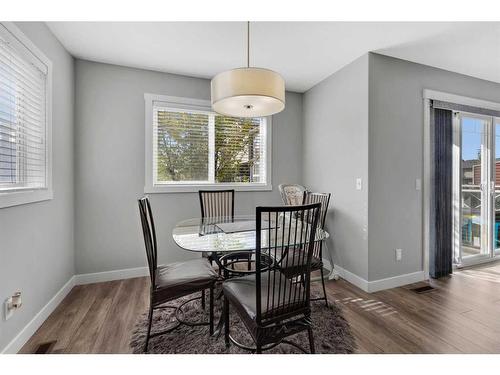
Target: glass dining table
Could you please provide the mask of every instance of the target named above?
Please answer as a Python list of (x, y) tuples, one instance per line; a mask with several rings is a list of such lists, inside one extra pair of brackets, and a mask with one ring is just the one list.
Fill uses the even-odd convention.
[[(234, 252), (254, 252), (256, 240), (256, 224), (255, 215), (241, 215), (243, 216), (210, 218), (194, 218), (181, 221), (177, 223), (173, 230), (172, 235), (176, 244), (183, 249), (194, 252), (212, 252), (222, 254)], [(286, 225), (282, 230), (274, 231), (270, 231), (262, 229), (261, 236), (261, 243), (265, 246), (269, 239), (269, 233), (273, 234), (277, 233), (279, 237), (271, 239), (274, 246), (291, 231), (295, 231), (299, 221), (292, 220), (290, 226)], [(315, 241), (320, 241), (328, 238), (329, 234), (325, 231), (319, 228), (316, 231)], [(270, 218), (271, 226), (263, 220), (262, 228), (267, 228), (272, 227), (275, 218)], [(297, 237), (297, 246), (301, 237)], [(291, 244), (288, 238), (287, 243)], [(282, 221), (277, 219), (277, 223)]]
[[(176, 244), (183, 249), (192, 252), (217, 254), (210, 258), (215, 261), (222, 272), (223, 279), (233, 275), (240, 275), (254, 273), (250, 266), (252, 255), (255, 251), (256, 243), (256, 220), (255, 215), (242, 215), (233, 217), (218, 217), (194, 218), (181, 221), (177, 223), (173, 230), (172, 235)], [(299, 245), (301, 236), (290, 243), (289, 233), (299, 231), (300, 220), (291, 220), (280, 230), (261, 229), (261, 239), (262, 249), (265, 253), (266, 243), (272, 243), (275, 247), (285, 237), (287, 245)], [(274, 217), (270, 217), (267, 222), (263, 219), (262, 228), (270, 228), (282, 222)], [(325, 231), (318, 228), (315, 235), (315, 241), (321, 241), (327, 239), (330, 235)], [(248, 269), (229, 269), (230, 264), (241, 263), (248, 262)], [(219, 336), (222, 330), (223, 322), (222, 315), (213, 336)], [(268, 266), (272, 266), (273, 258), (268, 256)], [(278, 234), (272, 238), (268, 236)]]
[[(233, 254), (247, 255), (249, 258), (255, 250), (256, 238), (256, 222), (255, 215), (241, 215), (233, 217), (217, 217), (195, 218), (184, 220), (177, 223), (172, 232), (173, 238), (176, 244), (183, 249), (191, 252), (208, 253), (216, 254), (219, 256), (214, 258), (219, 267), (225, 268), (218, 260), (226, 255)], [(284, 226), (283, 230), (274, 230), (270, 231), (262, 229), (261, 234), (261, 243), (265, 252), (265, 243), (271, 243), (276, 247), (284, 237), (288, 245), (293, 244), (287, 237), (291, 231), (295, 232), (300, 224), (300, 220), (291, 220), (291, 223)], [(319, 228), (316, 231), (315, 241), (321, 241), (326, 239), (330, 235), (325, 231)], [(282, 221), (272, 217), (268, 219), (271, 225), (262, 220), (262, 228), (267, 228), (272, 227), (274, 222), (281, 223)], [(297, 245), (299, 245), (301, 240), (301, 236), (296, 236)], [(277, 234), (277, 238), (268, 238), (269, 236)], [(248, 273), (248, 271), (243, 271), (240, 273)]]

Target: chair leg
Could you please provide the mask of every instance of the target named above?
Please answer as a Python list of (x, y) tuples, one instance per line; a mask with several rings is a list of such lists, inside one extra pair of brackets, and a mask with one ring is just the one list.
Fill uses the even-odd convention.
[(212, 285), (210, 288), (210, 302), (209, 310), (210, 308), (209, 318), (209, 322), (210, 336), (212, 336), (214, 332), (214, 286), (212, 283)]
[(229, 333), (230, 335), (229, 318), (229, 302), (226, 296), (224, 296), (224, 303), (223, 310), (224, 318), (225, 342), (226, 348), (229, 348), (230, 344)]
[(322, 285), (324, 296), (326, 307), (328, 307), (328, 301), (326, 292), (325, 281), (323, 267), (321, 269), (321, 279)]
[(201, 295), (201, 305), (203, 310), (205, 310), (205, 290), (202, 290)]
[(225, 260), (224, 258), (223, 265), (223, 277), (225, 280), (228, 279), (227, 262), (226, 258)]
[(150, 337), (152, 323), (153, 309), (152, 303), (150, 302), (149, 316), (148, 319), (148, 326), (145, 344), (144, 348), (144, 352), (145, 354), (148, 350), (148, 346)]
[(315, 354), (315, 347), (314, 343), (313, 332), (311, 327), (309, 327), (308, 330), (309, 343), (310, 347), (311, 354)]
[(224, 266), (223, 273), (223, 277), (226, 281), (229, 277), (229, 273), (227, 269), (227, 261), (225, 258), (223, 265)]

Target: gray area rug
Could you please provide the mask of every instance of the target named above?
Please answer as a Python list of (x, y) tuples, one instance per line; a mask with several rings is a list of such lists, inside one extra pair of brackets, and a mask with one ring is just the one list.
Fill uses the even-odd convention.
[[(232, 344), (228, 350), (225, 345), (223, 332), (219, 338), (209, 336), (209, 326), (203, 326), (193, 327), (182, 325), (170, 333), (151, 338), (149, 344), (148, 353), (153, 354), (248, 354), (249, 352), (241, 349)], [(340, 306), (331, 302), (327, 308), (324, 301), (311, 301), (313, 328), (316, 353), (344, 354), (352, 353), (356, 348), (355, 341), (347, 321), (343, 318)], [(134, 330), (130, 345), (134, 353), (142, 353), (145, 341), (147, 326), (147, 313), (139, 318)], [(245, 345), (254, 346), (252, 339), (247, 330), (233, 309), (230, 318), (231, 335), (237, 340)], [(188, 303), (183, 308), (185, 320), (190, 321), (208, 320), (208, 294), (207, 296), (206, 313), (201, 308), (201, 303), (199, 299)], [(153, 317), (152, 332), (160, 331), (172, 326), (174, 322), (173, 309), (155, 310)], [(293, 346), (283, 343), (263, 353), (269, 354), (297, 354), (302, 352)], [(286, 338), (288, 340), (299, 344), (309, 351), (307, 331)], [(216, 326), (221, 313), (222, 299), (215, 300), (215, 324)], [(189, 296), (174, 301), (169, 305), (177, 305), (194, 296)], [(312, 289), (312, 296), (319, 296), (318, 291)]]

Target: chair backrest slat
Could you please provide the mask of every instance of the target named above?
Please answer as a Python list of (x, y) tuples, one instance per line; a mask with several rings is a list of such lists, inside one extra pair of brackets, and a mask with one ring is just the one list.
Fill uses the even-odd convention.
[(199, 192), (199, 196), (201, 212), (201, 218), (215, 218), (217, 217), (234, 218), (234, 190), (219, 190), (215, 191), (201, 190)]
[(154, 288), (155, 282), (156, 273), (157, 265), (157, 242), (154, 221), (151, 207), (149, 199), (146, 195), (138, 200), (141, 221), (143, 233), (148, 264), (151, 282), (151, 284)]
[[(321, 203), (305, 205), (274, 207), (256, 207), (256, 294), (257, 324), (264, 324), (285, 319), (289, 316), (310, 309), (310, 272), (312, 255), (318, 223)], [(292, 283), (284, 275), (281, 268), (281, 261), (287, 256), (287, 267), (295, 267), (300, 271), (293, 277), (300, 282)], [(264, 293), (266, 297), (262, 299)]]
[(318, 225), (321, 229), (325, 229), (326, 221), (331, 195), (331, 193), (319, 193), (307, 191), (304, 191), (302, 204), (321, 203), (321, 208), (319, 220)]
[[(321, 207), (320, 214), (318, 222), (318, 227), (325, 230), (327, 214), (328, 214), (329, 204), (331, 196), (331, 193), (320, 193), (305, 191), (303, 197), (303, 204), (321, 203)], [(322, 258), (322, 253), (323, 241), (317, 241), (314, 246), (313, 256), (321, 260)]]

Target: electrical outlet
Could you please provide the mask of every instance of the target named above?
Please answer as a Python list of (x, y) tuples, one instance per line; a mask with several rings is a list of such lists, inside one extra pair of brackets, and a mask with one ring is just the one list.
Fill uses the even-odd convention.
[(17, 292), (15, 293), (4, 301), (4, 318), (5, 320), (9, 320), (17, 309), (19, 309), (22, 305), (21, 292)]
[(402, 260), (402, 249), (395, 249), (396, 262), (397, 260), (398, 262)]

